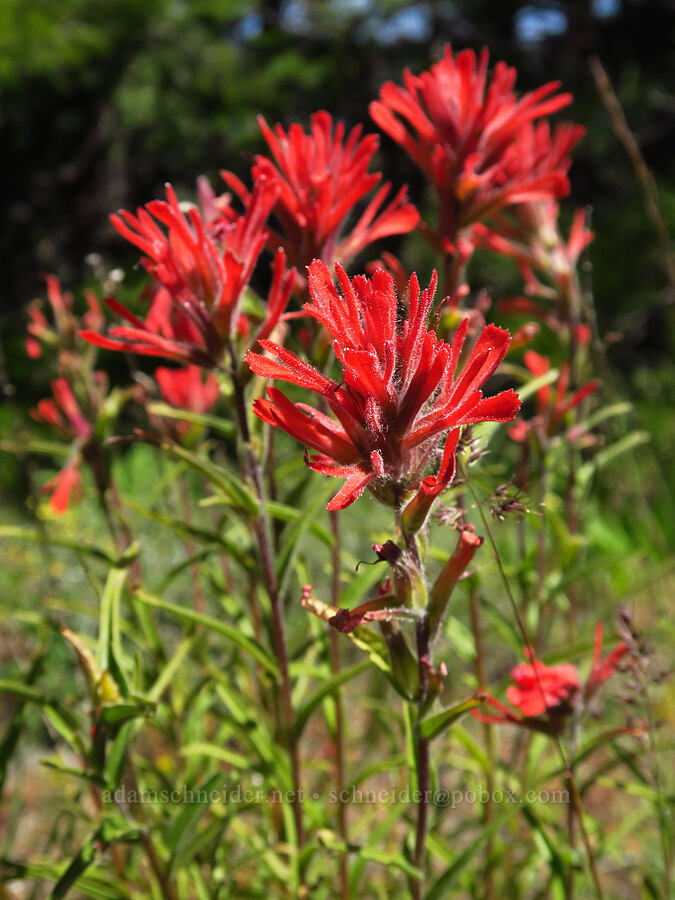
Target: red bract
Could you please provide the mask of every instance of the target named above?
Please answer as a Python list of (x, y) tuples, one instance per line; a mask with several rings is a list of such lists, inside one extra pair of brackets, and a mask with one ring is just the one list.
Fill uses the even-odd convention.
[[(274, 209), (283, 231), (283, 236), (272, 235), (272, 240), (285, 249), (290, 260), (301, 270), (317, 257), (329, 265), (338, 259), (344, 265), (366, 246), (383, 237), (410, 232), (417, 224), (419, 216), (414, 206), (407, 201), (407, 187), (401, 188), (387, 205), (383, 205), (392, 185), (384, 184), (374, 194), (355, 225), (348, 229), (347, 221), (357, 205), (381, 180), (381, 174), (367, 171), (380, 142), (376, 135), (361, 136), (361, 126), (357, 125), (346, 137), (343, 123), (337, 123), (334, 129), (330, 114), (322, 110), (312, 115), (310, 132), (306, 133), (299, 124), (292, 124), (286, 133), (279, 124), (272, 130), (260, 115), (258, 121), (274, 160), (258, 155), (252, 170), (254, 183), (264, 176), (279, 185), (279, 196)], [(248, 203), (249, 192), (232, 173), (223, 172), (223, 177), (244, 202)]]
[[(571, 396), (567, 396), (570, 373), (569, 363), (563, 363), (560, 368), (560, 375), (554, 390), (553, 385), (546, 385), (537, 391), (538, 416), (529, 422), (519, 421), (508, 431), (511, 438), (519, 442), (524, 441), (531, 427), (541, 427), (545, 435), (552, 437), (558, 429), (566, 414), (599, 388), (601, 382), (595, 378), (574, 392)], [(550, 359), (530, 350), (524, 354), (524, 363), (535, 379), (542, 376), (550, 370)]]
[[(81, 492), (80, 466), (82, 461), (82, 450), (93, 435), (93, 428), (83, 414), (68, 382), (65, 378), (58, 378), (51, 383), (53, 399), (44, 399), (39, 402), (36, 409), (29, 411), (35, 420), (49, 425), (73, 443), (71, 455), (63, 469), (42, 487), (42, 492), (51, 493), (50, 504), (57, 515), (65, 512), (69, 505), (73, 491), (78, 499)], [(102, 373), (93, 373), (100, 385), (106, 377)]]
[[(194, 207), (185, 215), (181, 210), (171, 186), (166, 187), (168, 202), (153, 201), (134, 215), (125, 211), (110, 218), (118, 231), (144, 252), (143, 265), (167, 293), (162, 295), (162, 321), (149, 317), (143, 322), (115, 300), (107, 299), (108, 305), (131, 325), (111, 328), (109, 338), (87, 330), (81, 335), (91, 342), (108, 349), (139, 352), (146, 355), (159, 356), (209, 367), (220, 363), (225, 342), (234, 336), (238, 324), (240, 300), (267, 237), (265, 222), (277, 196), (278, 188), (272, 180), (261, 177), (257, 182), (243, 215), (219, 220), (219, 228), (207, 227), (199, 212)], [(288, 299), (285, 280), (276, 278), (276, 290)], [(277, 320), (281, 314), (277, 295), (269, 303)], [(284, 269), (285, 258), (280, 250), (275, 263), (275, 271)], [(172, 307), (167, 306), (167, 294)], [(158, 224), (166, 226), (166, 233)]]
[(568, 165), (561, 140), (557, 155), (551, 152), (550, 134), (540, 127), (532, 128), (533, 121), (556, 112), (571, 102), (571, 94), (556, 94), (559, 82), (551, 82), (519, 98), (514, 91), (516, 70), (502, 62), (497, 63), (492, 75), (488, 76), (488, 51), (484, 48), (478, 58), (472, 50), (463, 50), (454, 57), (449, 44), (442, 60), (419, 76), (404, 72), (404, 88), (389, 82), (382, 86), (379, 100), (370, 104), (371, 115), (380, 128), (402, 146), (435, 186), (441, 201), (439, 232), (451, 251), (460, 229), (510, 204), (564, 195), (569, 189), (566, 173)]
[[(273, 359), (249, 352), (246, 358), (253, 371), (262, 376), (286, 381), (320, 394), (338, 421), (302, 403), (293, 404), (276, 388), (268, 387), (269, 400), (258, 398), (253, 409), (262, 420), (284, 430), (319, 454), (306, 459), (312, 470), (348, 480), (328, 505), (328, 509), (342, 509), (357, 499), (368, 485), (382, 500), (399, 504), (423, 479), (426, 465), (444, 434), (466, 424), (487, 421), (509, 421), (515, 417), (521, 403), (512, 389), (484, 399), (480, 388), (495, 371), (506, 353), (510, 338), (508, 332), (492, 325), (485, 327), (460, 374), (455, 373), (467, 330), (466, 320), (459, 327), (450, 345), (426, 327), (436, 285), (435, 272), (430, 287), (420, 293), (416, 274), (410, 279), (407, 318), (401, 319), (392, 277), (380, 269), (370, 279), (360, 275), (350, 280), (340, 265), (335, 266), (342, 293), (337, 292), (326, 265), (316, 259), (309, 268), (310, 301), (304, 310), (324, 326), (333, 339), (333, 349), (342, 369), (342, 382), (335, 382), (275, 343), (261, 340), (261, 346)], [(439, 477), (442, 481), (453, 472), (451, 459), (444, 459)]]
[[(489, 694), (486, 700), (502, 715), (486, 715), (476, 710), (471, 713), (483, 722), (492, 723), (509, 723), (539, 730), (557, 732), (581, 695), (589, 699), (612, 674), (617, 671), (619, 662), (630, 650), (623, 642), (602, 661), (602, 624), (598, 623), (595, 630), (595, 644), (592, 668), (585, 685), (581, 683), (576, 667), (568, 663), (552, 666), (548, 666), (533, 657), (531, 651), (525, 651), (531, 662), (516, 665), (510, 673), (515, 684), (507, 688), (506, 695), (509, 702), (515, 709), (511, 709)], [(546, 712), (548, 719), (540, 719)]]

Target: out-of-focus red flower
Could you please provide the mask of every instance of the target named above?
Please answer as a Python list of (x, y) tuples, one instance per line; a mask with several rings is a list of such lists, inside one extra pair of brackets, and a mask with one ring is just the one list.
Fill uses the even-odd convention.
[(631, 650), (626, 643), (622, 642), (602, 660), (603, 627), (601, 622), (597, 622), (595, 631), (594, 650), (591, 670), (584, 689), (585, 698), (591, 697), (602, 685), (612, 675), (618, 670), (619, 663)]
[[(336, 259), (345, 265), (367, 245), (387, 236), (407, 233), (417, 226), (419, 215), (407, 198), (407, 187), (401, 188), (385, 207), (391, 184), (384, 184), (375, 193), (354, 225), (347, 226), (356, 206), (381, 181), (381, 174), (367, 171), (380, 142), (376, 135), (363, 135), (359, 124), (346, 136), (343, 123), (334, 124), (329, 112), (319, 111), (312, 116), (310, 130), (307, 134), (299, 124), (292, 124), (286, 133), (278, 123), (273, 132), (261, 115), (257, 118), (274, 160), (261, 155), (257, 156), (251, 173), (255, 184), (262, 176), (279, 185), (279, 196), (273, 209), (282, 229), (282, 236), (271, 233), (271, 240), (278, 246), (282, 246), (293, 264), (301, 271), (317, 257), (330, 266)], [(242, 182), (229, 172), (222, 172), (224, 179), (246, 204), (250, 195)]]
[(36, 300), (29, 304), (28, 311), (30, 321), (27, 327), (28, 335), (25, 343), (28, 356), (32, 359), (41, 358), (44, 344), (66, 352), (72, 350), (74, 338), (80, 325), (95, 329), (102, 326), (103, 316), (98, 298), (88, 289), (84, 293), (89, 310), (78, 320), (73, 313), (73, 295), (68, 292), (63, 293), (58, 277), (49, 274), (45, 278), (47, 285), (47, 297), (53, 313), (53, 328), (44, 313), (42, 300)]
[(455, 242), (461, 229), (508, 205), (565, 195), (568, 191), (566, 146), (570, 143), (560, 131), (553, 141), (547, 126), (533, 122), (559, 110), (571, 102), (571, 94), (557, 93), (559, 82), (551, 82), (520, 97), (513, 91), (517, 71), (503, 62), (497, 62), (492, 75), (488, 75), (488, 51), (484, 48), (477, 59), (473, 50), (463, 50), (454, 56), (448, 44), (442, 60), (417, 77), (405, 70), (403, 88), (389, 81), (380, 89), (380, 99), (370, 104), (371, 116), (383, 131), (403, 147), (436, 188), (441, 204), (438, 233), (449, 251), (456, 251)]
[[(436, 286), (435, 273), (429, 288), (421, 292), (415, 274), (410, 279), (407, 317), (401, 318), (392, 277), (380, 269), (370, 279), (361, 275), (350, 280), (340, 265), (335, 266), (342, 293), (338, 293), (325, 264), (316, 259), (309, 268), (310, 302), (303, 308), (324, 326), (333, 339), (333, 349), (342, 369), (342, 382), (335, 382), (272, 341), (259, 342), (272, 359), (250, 351), (246, 358), (252, 370), (263, 377), (279, 379), (321, 394), (338, 421), (303, 403), (293, 404), (277, 388), (268, 387), (268, 399), (258, 399), (253, 409), (262, 420), (286, 431), (319, 455), (307, 456), (307, 463), (316, 472), (346, 479), (345, 485), (330, 502), (327, 509), (342, 509), (358, 498), (367, 486), (385, 502), (399, 503), (422, 483), (427, 465), (444, 434), (450, 432), (448, 441), (455, 441), (458, 426), (485, 421), (511, 421), (521, 405), (512, 389), (485, 399), (480, 389), (495, 371), (505, 355), (510, 339), (509, 332), (491, 325), (484, 328), (460, 374), (455, 373), (467, 330), (466, 319), (457, 330), (451, 345), (443, 341), (426, 325)], [(443, 459), (443, 472), (452, 472), (450, 459)]]
[[(557, 316), (564, 321), (569, 317), (564, 305), (569, 302), (568, 295), (579, 257), (583, 251), (593, 239), (594, 235), (585, 225), (585, 211), (581, 209), (576, 210), (567, 240), (563, 238), (558, 224), (559, 206), (555, 201), (542, 201), (537, 203), (527, 203), (509, 210), (510, 215), (497, 216), (494, 227), (488, 228), (482, 223), (475, 226), (473, 233), (476, 245), (511, 258), (517, 262), (525, 282), (525, 291), (534, 296), (555, 301), (560, 308)], [(549, 316), (548, 309), (531, 300), (531, 312), (541, 318)], [(499, 305), (506, 313), (508, 300)], [(548, 321), (554, 328), (556, 322)]]
[[(36, 420), (49, 425), (65, 437), (72, 439), (77, 438), (86, 439), (92, 434), (92, 427), (82, 413), (68, 381), (64, 378), (57, 378), (51, 384), (53, 399), (44, 399), (39, 401), (36, 409), (31, 410), (31, 416)], [(94, 373), (99, 376), (103, 376), (103, 373)]]
[[(598, 379), (593, 379), (568, 396), (570, 369), (569, 364), (565, 362), (560, 366), (560, 375), (556, 385), (549, 385), (539, 388), (536, 395), (538, 414), (535, 418), (527, 422), (521, 420), (515, 423), (509, 430), (510, 437), (519, 442), (524, 441), (531, 428), (541, 428), (548, 437), (552, 437), (569, 411), (577, 406), (587, 397), (598, 389), (601, 383)], [(546, 374), (550, 369), (550, 360), (531, 349), (524, 354), (524, 363), (535, 379)]]
[[(171, 369), (164, 367), (156, 369), (155, 376), (162, 398), (170, 405), (178, 409), (182, 409), (197, 413), (206, 413), (210, 411), (218, 400), (219, 392), (219, 385), (216, 376), (212, 373), (203, 378), (201, 369), (195, 365), (190, 365), (183, 369)], [(170, 426), (179, 438), (185, 435), (192, 427), (189, 422), (171, 420)]]
[[(73, 493), (78, 501), (81, 494), (81, 482), (80, 469), (87, 446), (93, 436), (93, 426), (81, 410), (68, 381), (62, 377), (54, 380), (51, 384), (53, 399), (44, 399), (39, 401), (36, 409), (30, 411), (31, 416), (37, 421), (49, 425), (65, 438), (72, 443), (71, 453), (67, 462), (63, 469), (47, 482), (41, 489), (43, 493), (51, 492), (50, 505), (58, 515), (68, 510)], [(104, 393), (106, 381), (104, 373), (96, 371), (93, 376), (96, 387)]]
[(211, 373), (202, 380), (202, 373), (198, 366), (188, 366), (184, 369), (170, 369), (162, 366), (155, 371), (155, 378), (159, 386), (162, 398), (172, 406), (198, 413), (208, 412), (215, 404), (219, 395), (219, 388), (216, 376)]
[[(487, 715), (477, 710), (471, 711), (475, 717), (486, 723), (509, 723), (544, 731), (557, 733), (579, 699), (591, 697), (607, 679), (618, 670), (619, 662), (630, 650), (623, 642), (602, 661), (602, 624), (598, 623), (595, 630), (595, 645), (591, 671), (584, 686), (581, 681), (575, 666), (568, 663), (549, 666), (534, 658), (530, 650), (525, 651), (530, 662), (516, 665), (511, 673), (514, 684), (507, 687), (506, 696), (513, 709), (509, 708), (490, 694), (486, 701), (499, 711), (500, 715)], [(548, 719), (540, 719), (546, 713)]]
[[(130, 324), (111, 328), (109, 337), (88, 330), (80, 333), (85, 339), (104, 348), (164, 357), (212, 368), (220, 363), (225, 342), (234, 336), (238, 325), (240, 301), (267, 237), (265, 223), (278, 194), (278, 185), (263, 176), (257, 182), (243, 215), (217, 219), (218, 228), (208, 228), (197, 209), (193, 208), (183, 214), (171, 186), (167, 186), (167, 201), (153, 201), (134, 215), (125, 211), (110, 218), (118, 231), (144, 252), (143, 265), (166, 293), (159, 293), (150, 315), (143, 322), (114, 299), (106, 298), (106, 304)], [(279, 318), (288, 299), (291, 279), (285, 273), (285, 255), (280, 250), (276, 258), (265, 327), (269, 332)]]

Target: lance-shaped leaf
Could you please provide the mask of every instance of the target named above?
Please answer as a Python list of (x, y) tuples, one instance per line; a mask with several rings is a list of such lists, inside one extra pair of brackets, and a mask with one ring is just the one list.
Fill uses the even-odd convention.
[(457, 704), (434, 715), (423, 719), (420, 725), (420, 733), (423, 738), (428, 739), (434, 738), (441, 734), (451, 726), (465, 716), (468, 712), (482, 704), (487, 695), (484, 693), (479, 693)]
[(188, 621), (203, 625), (206, 629), (222, 636), (246, 652), (267, 669), (270, 674), (277, 680), (279, 676), (279, 671), (277, 666), (263, 647), (251, 638), (242, 633), (240, 629), (229, 624), (211, 617), (171, 603), (155, 596), (142, 589), (138, 589), (136, 593), (137, 598), (143, 603), (163, 610), (184, 621)]
[(220, 417), (204, 413), (200, 413), (175, 407), (163, 402), (153, 402), (147, 406), (149, 414), (170, 418), (211, 429), (228, 438), (234, 437), (236, 429), (233, 423)]
[(104, 850), (111, 843), (119, 841), (135, 841), (141, 836), (142, 828), (135, 826), (130, 826), (120, 815), (111, 815), (103, 820), (101, 824), (82, 847), (72, 860), (55, 885), (50, 895), (50, 900), (59, 900), (67, 895), (70, 888), (74, 886), (79, 878)]

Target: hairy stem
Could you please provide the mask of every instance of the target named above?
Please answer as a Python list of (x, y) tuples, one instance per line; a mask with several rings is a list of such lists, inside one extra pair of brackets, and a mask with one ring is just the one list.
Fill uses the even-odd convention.
[(430, 742), (419, 734), (421, 711), (426, 700), (428, 687), (428, 671), (430, 647), (429, 625), (426, 616), (417, 623), (416, 632), (418, 657), (420, 668), (420, 693), (418, 703), (418, 712), (416, 748), (418, 803), (414, 856), (413, 863), (422, 873), (422, 878), (412, 881), (412, 891), (414, 900), (422, 900), (425, 884), (425, 856), (430, 794)]

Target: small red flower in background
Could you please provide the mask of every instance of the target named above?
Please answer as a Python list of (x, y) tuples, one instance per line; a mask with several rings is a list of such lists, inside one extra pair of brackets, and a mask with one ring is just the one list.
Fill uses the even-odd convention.
[[(239, 326), (240, 301), (267, 238), (265, 223), (278, 194), (278, 186), (262, 176), (257, 182), (243, 215), (226, 216), (221, 208), (207, 224), (195, 207), (183, 214), (171, 186), (167, 186), (167, 202), (153, 201), (134, 215), (125, 211), (110, 218), (118, 231), (144, 252), (143, 265), (164, 291), (158, 294), (151, 314), (143, 322), (115, 300), (106, 299), (107, 305), (130, 324), (112, 328), (108, 337), (89, 330), (80, 333), (85, 339), (103, 348), (164, 357), (207, 367), (218, 366), (226, 341), (234, 336)], [(292, 283), (291, 273), (285, 273), (285, 254), (280, 250), (275, 258), (273, 283), (264, 328), (268, 334), (279, 319), (288, 300)]]
[[(407, 318), (401, 319), (392, 277), (380, 269), (371, 279), (358, 275), (351, 280), (337, 263), (336, 270), (342, 293), (338, 293), (325, 264), (316, 259), (309, 268), (310, 301), (303, 309), (323, 325), (333, 339), (333, 349), (342, 369), (342, 381), (337, 383), (273, 342), (260, 341), (262, 347), (274, 360), (249, 351), (246, 358), (253, 372), (264, 377), (278, 379), (313, 391), (322, 396), (338, 421), (303, 403), (294, 404), (276, 388), (268, 387), (269, 400), (257, 399), (253, 409), (264, 422), (284, 430), (319, 454), (307, 457), (307, 464), (316, 472), (346, 479), (345, 485), (330, 502), (327, 509), (343, 509), (359, 497), (368, 486), (387, 502), (398, 503), (421, 484), (426, 468), (444, 433), (450, 432), (451, 447), (460, 425), (488, 421), (511, 421), (521, 405), (512, 389), (485, 399), (480, 389), (495, 371), (505, 355), (510, 339), (509, 332), (491, 325), (484, 328), (460, 374), (455, 374), (469, 324), (464, 319), (450, 345), (426, 327), (436, 285), (435, 273), (429, 288), (420, 292), (416, 274), (410, 279)], [(445, 458), (438, 477), (444, 480), (455, 471), (450, 458)]]
[[(36, 409), (30, 411), (31, 416), (37, 421), (50, 426), (73, 444), (68, 461), (61, 471), (47, 482), (40, 490), (44, 493), (51, 493), (50, 504), (54, 512), (61, 515), (68, 509), (73, 493), (78, 502), (81, 496), (81, 480), (80, 469), (87, 447), (93, 435), (93, 426), (83, 414), (68, 381), (62, 377), (54, 380), (51, 384), (53, 399), (44, 399), (39, 401)], [(94, 372), (93, 377), (97, 390), (104, 394), (107, 382), (106, 377), (103, 372)]]
[[(571, 396), (567, 396), (570, 373), (569, 363), (563, 363), (560, 368), (560, 375), (554, 390), (551, 384), (538, 389), (536, 397), (537, 401), (538, 415), (528, 422), (519, 419), (509, 430), (510, 437), (519, 442), (524, 441), (532, 428), (541, 429), (546, 436), (550, 437), (554, 436), (567, 413), (578, 405), (587, 397), (598, 389), (601, 383), (598, 379), (592, 380), (574, 392)], [(550, 360), (532, 350), (528, 350), (524, 355), (524, 363), (535, 379), (544, 375), (550, 370)]]
[[(259, 154), (251, 171), (255, 184), (262, 176), (279, 185), (279, 195), (274, 211), (282, 227), (283, 235), (270, 234), (275, 245), (283, 247), (292, 263), (301, 271), (316, 257), (330, 266), (336, 259), (345, 265), (366, 246), (383, 237), (407, 233), (417, 226), (419, 216), (414, 206), (407, 201), (407, 187), (401, 188), (383, 209), (391, 184), (382, 185), (371, 199), (355, 225), (347, 229), (347, 222), (355, 207), (381, 181), (381, 173), (370, 173), (368, 169), (379, 144), (377, 135), (361, 136), (362, 128), (357, 124), (346, 137), (343, 123), (337, 123), (334, 130), (331, 115), (323, 110), (312, 115), (310, 132), (306, 133), (299, 124), (292, 124), (286, 133), (278, 123), (273, 132), (261, 115), (257, 119), (275, 162)], [(222, 172), (224, 179), (245, 203), (249, 203), (249, 193), (240, 180), (230, 173)]]
[[(579, 314), (572, 289), (579, 257), (593, 239), (594, 233), (586, 227), (586, 212), (582, 209), (576, 210), (567, 240), (562, 236), (558, 221), (559, 207), (555, 201), (543, 201), (538, 203), (527, 203), (509, 210), (510, 215), (498, 216), (492, 229), (480, 224), (474, 227), (474, 238), (477, 246), (508, 256), (516, 261), (525, 283), (525, 292), (538, 299), (518, 298), (500, 301), (499, 307), (504, 313), (525, 313), (543, 319), (555, 332)], [(553, 301), (553, 307), (543, 305), (542, 301)]]
[[(197, 413), (207, 413), (212, 409), (219, 397), (219, 385), (216, 376), (212, 373), (203, 378), (202, 371), (198, 366), (190, 365), (183, 369), (171, 369), (164, 367), (156, 369), (155, 376), (162, 398), (170, 405), (178, 409), (182, 409)], [(193, 427), (189, 422), (171, 421), (170, 426), (171, 430), (175, 432), (178, 438), (183, 437)]]
[(75, 336), (80, 325), (95, 329), (101, 327), (104, 321), (99, 300), (91, 291), (85, 290), (84, 294), (89, 310), (78, 320), (73, 313), (74, 296), (68, 292), (63, 292), (58, 278), (52, 274), (45, 277), (47, 288), (47, 297), (53, 313), (54, 327), (51, 326), (43, 311), (43, 301), (38, 299), (29, 304), (28, 311), (30, 321), (27, 327), (28, 335), (25, 343), (28, 356), (32, 359), (41, 358), (44, 344), (62, 350), (72, 350)]
[(595, 629), (594, 650), (591, 670), (584, 689), (584, 694), (587, 698), (593, 695), (611, 675), (618, 671), (618, 665), (625, 655), (629, 653), (630, 649), (626, 643), (622, 642), (602, 660), (602, 650), (603, 628), (602, 623), (598, 622)]
[(487, 70), (489, 54), (485, 47), (478, 58), (472, 50), (463, 50), (454, 56), (448, 44), (442, 60), (417, 77), (405, 70), (403, 88), (389, 82), (382, 86), (379, 100), (370, 104), (371, 116), (383, 131), (403, 147), (436, 188), (441, 202), (439, 233), (449, 251), (454, 251), (459, 230), (510, 204), (561, 196), (569, 191), (563, 137), (551, 142), (550, 132), (532, 123), (559, 110), (571, 102), (571, 94), (556, 94), (559, 82), (551, 82), (519, 98), (514, 91), (517, 70), (499, 61), (490, 77)]
[[(530, 650), (525, 651), (530, 662), (516, 665), (510, 674), (515, 684), (507, 687), (506, 697), (514, 709), (510, 709), (491, 695), (487, 695), (487, 702), (502, 714), (490, 716), (473, 709), (472, 714), (482, 722), (491, 723), (509, 723), (557, 734), (580, 697), (589, 699), (608, 678), (616, 672), (620, 661), (630, 650), (623, 642), (602, 661), (602, 624), (598, 623), (595, 630), (595, 639), (592, 669), (584, 686), (581, 681), (575, 666), (568, 663), (549, 666), (534, 658)], [(548, 719), (540, 719), (546, 713)]]

